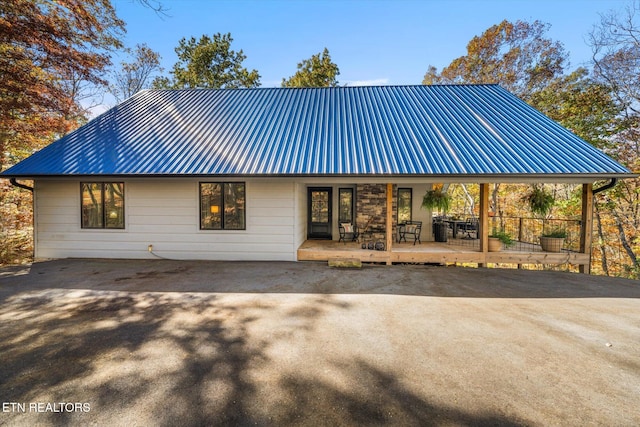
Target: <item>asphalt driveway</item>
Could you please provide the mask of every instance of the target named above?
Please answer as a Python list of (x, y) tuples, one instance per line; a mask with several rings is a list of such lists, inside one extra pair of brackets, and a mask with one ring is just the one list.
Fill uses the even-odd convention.
[(640, 282), (554, 272), (412, 266), (369, 266), (359, 270), (336, 270), (317, 263), (244, 263), (96, 260), (60, 260), (0, 269), (0, 425), (42, 425), (366, 425), (640, 425)]

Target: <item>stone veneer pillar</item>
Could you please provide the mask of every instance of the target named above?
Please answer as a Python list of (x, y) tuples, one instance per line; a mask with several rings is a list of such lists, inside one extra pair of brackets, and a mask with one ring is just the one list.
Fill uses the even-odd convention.
[[(356, 223), (362, 230), (370, 219), (373, 218), (369, 228), (373, 230), (372, 239), (377, 240), (385, 241), (386, 219), (386, 184), (358, 184), (356, 187)], [(393, 184), (393, 222), (392, 229), (395, 242), (396, 235), (395, 226), (397, 222), (397, 186)]]

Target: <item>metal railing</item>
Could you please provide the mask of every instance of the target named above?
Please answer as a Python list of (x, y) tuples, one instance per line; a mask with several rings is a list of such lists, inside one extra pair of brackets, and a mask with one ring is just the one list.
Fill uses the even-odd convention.
[[(540, 244), (540, 237), (543, 233), (547, 233), (557, 229), (565, 231), (568, 235), (564, 241), (562, 249), (579, 252), (580, 244), (581, 220), (559, 219), (554, 218), (548, 219), (544, 219), (521, 217), (515, 217), (495, 216), (489, 218), (489, 235), (495, 230), (503, 231), (509, 234), (515, 242), (515, 245), (511, 248), (515, 250), (532, 251), (541, 251)], [(450, 243), (453, 244), (477, 246), (478, 240), (459, 239), (450, 239)]]

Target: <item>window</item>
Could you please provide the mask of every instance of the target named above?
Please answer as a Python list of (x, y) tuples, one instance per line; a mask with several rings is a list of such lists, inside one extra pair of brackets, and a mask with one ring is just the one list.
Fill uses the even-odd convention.
[(124, 183), (102, 183), (81, 183), (81, 227), (93, 229), (124, 229)]
[(398, 188), (397, 207), (397, 220), (398, 224), (407, 222), (412, 220), (412, 188)]
[(200, 183), (200, 228), (206, 230), (242, 230), (246, 229), (245, 220), (245, 183), (241, 182), (230, 182), (228, 183)]
[(353, 189), (349, 188), (339, 188), (339, 223), (353, 223)]

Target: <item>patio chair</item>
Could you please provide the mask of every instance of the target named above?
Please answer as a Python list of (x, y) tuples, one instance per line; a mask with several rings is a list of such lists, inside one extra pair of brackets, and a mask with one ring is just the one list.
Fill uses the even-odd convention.
[(375, 217), (370, 217), (368, 221), (366, 223), (363, 228), (359, 229), (359, 238), (361, 237), (364, 242), (366, 243), (367, 241), (372, 239), (372, 236), (371, 225), (375, 219)]
[(422, 221), (406, 221), (403, 228), (402, 226), (399, 230), (400, 239), (399, 237), (400, 243), (404, 239), (405, 242), (407, 242), (406, 236), (408, 235), (414, 239), (413, 243), (415, 246), (416, 242), (421, 244), (420, 237), (422, 225)]
[[(464, 239), (477, 239), (479, 227), (479, 220), (476, 218), (471, 218), (466, 220), (465, 224), (463, 226), (463, 232), (466, 232), (466, 237), (465, 235)], [(472, 237), (470, 233), (475, 232), (476, 237)]]
[(346, 244), (347, 239), (353, 242), (357, 241), (359, 235), (357, 226), (350, 223), (340, 223), (339, 228), (339, 233), (340, 237), (339, 240)]

